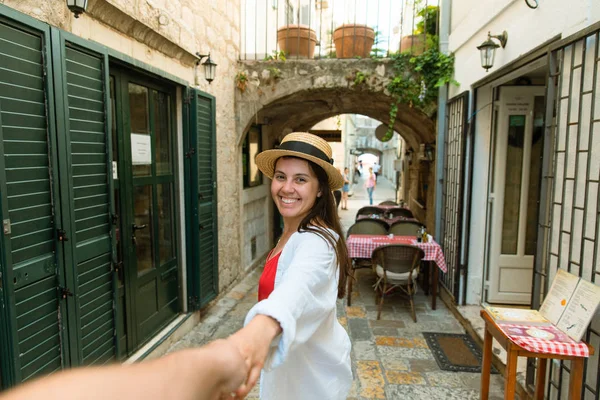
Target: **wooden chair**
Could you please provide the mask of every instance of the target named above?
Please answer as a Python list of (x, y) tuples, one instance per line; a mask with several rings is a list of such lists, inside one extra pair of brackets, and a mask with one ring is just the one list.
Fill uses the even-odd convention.
[(392, 218), (397, 217), (414, 218), (413, 214), (409, 209), (405, 208), (394, 208), (389, 211), (390, 215), (391, 213)]
[(389, 229), (388, 228), (388, 233), (391, 233), (395, 235), (404, 236), (416, 236), (418, 231), (423, 225), (419, 223), (410, 221), (398, 221), (393, 223)]
[[(381, 220), (371, 219), (362, 219), (355, 222), (348, 230), (347, 237), (352, 234), (381, 235), (387, 235), (387, 223)], [(371, 258), (366, 259), (352, 259), (352, 275), (354, 275), (354, 270), (362, 268), (371, 268)], [(347, 280), (347, 305), (351, 306), (351, 298), (354, 276), (350, 276)]]
[(377, 215), (381, 216), (385, 213), (384, 212), (383, 210), (377, 207), (371, 206), (366, 206), (361, 208), (357, 211), (356, 218), (361, 215)]
[(387, 205), (398, 206), (398, 205), (395, 201), (387, 200), (388, 201), (384, 201), (380, 203), (378, 204), (380, 205)]
[(424, 254), (423, 250), (415, 246), (402, 244), (395, 244), (391, 245), (386, 245), (376, 248), (372, 256), (372, 262), (373, 268), (377, 276), (377, 281), (374, 286), (376, 295), (376, 303), (378, 303), (378, 310), (377, 319), (380, 320), (384, 298), (388, 294), (395, 288), (401, 289), (409, 298), (412, 317), (415, 323), (417, 321), (413, 298), (416, 291), (416, 278), (419, 272), (419, 267)]

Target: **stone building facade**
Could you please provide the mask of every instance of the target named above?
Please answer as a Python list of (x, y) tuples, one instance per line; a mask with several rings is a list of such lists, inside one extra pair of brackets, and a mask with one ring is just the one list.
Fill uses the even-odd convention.
[[(14, 235), (3, 236), (1, 303), (5, 304), (0, 341), (4, 358), (0, 369), (4, 387), (59, 368), (146, 355), (174, 332), (181, 332), (198, 321), (199, 313), (193, 313), (244, 274), (241, 240), (241, 172), (240, 159), (236, 121), (234, 82), (239, 54), (240, 22), (240, 0), (167, 0), (89, 0), (87, 11), (75, 19), (64, 1), (2, 0), (0, 6), (3, 48), (16, 52), (4, 59), (2, 85), (3, 104), (0, 109), (5, 126), (0, 125), (5, 142), (12, 128), (22, 139), (24, 126), (8, 126), (13, 104), (24, 104), (19, 94), (6, 91), (22, 78), (43, 82), (46, 110), (46, 158), (58, 168), (45, 168), (53, 199), (53, 211), (43, 219), (60, 230), (46, 229), (50, 239), (43, 282), (35, 280), (39, 274), (31, 262), (19, 264), (16, 252), (29, 243), (33, 230), (17, 235), (24, 226), (10, 204), (13, 171), (7, 163), (3, 219), (12, 219)], [(115, 314), (95, 308), (88, 318), (86, 302), (100, 290), (85, 280), (84, 266), (69, 264), (67, 254), (77, 254), (88, 244), (78, 226), (94, 223), (106, 248), (106, 263), (93, 270), (106, 282), (103, 307), (115, 303)], [(46, 291), (51, 306), (46, 316), (48, 338), (35, 337), (47, 345), (40, 351), (27, 347), (32, 338), (18, 328), (27, 317), (19, 303), (27, 293), (34, 293), (44, 281), (60, 290)], [(88, 123), (100, 124), (107, 135), (97, 156), (112, 155), (96, 177), (79, 177), (77, 145), (92, 147), (89, 130), (75, 127), (80, 120), (74, 114), (89, 112), (88, 103), (100, 106)], [(100, 183), (109, 204), (95, 205), (99, 215), (81, 219), (93, 209), (77, 209), (82, 194), (92, 180)], [(30, 57), (21, 42), (37, 46), (41, 46), (31, 59), (43, 66), (43, 76), (23, 75), (11, 60)], [(197, 53), (208, 54), (217, 65), (215, 80), (210, 84), (205, 80), (202, 65), (197, 66)], [(93, 101), (74, 95), (75, 91), (102, 95)], [(205, 136), (195, 138), (190, 121), (203, 129)], [(151, 286), (142, 282), (149, 271), (156, 275)], [(150, 151), (149, 162), (136, 160), (144, 155), (139, 145)], [(190, 187), (197, 190), (197, 205), (190, 200)], [(135, 130), (143, 127), (151, 129), (145, 137)], [(127, 194), (108, 191), (129, 186)], [(139, 178), (146, 165), (151, 177)], [(156, 301), (157, 307), (143, 303), (145, 298)], [(86, 82), (99, 84), (95, 93)], [(201, 189), (210, 193), (203, 203)], [(199, 143), (191, 149), (190, 136)], [(93, 347), (102, 348), (102, 354), (93, 353)], [(7, 148), (3, 159), (12, 159)], [(112, 122), (112, 152), (109, 128)], [(68, 143), (63, 154), (60, 143)], [(192, 181), (194, 170), (200, 180)], [(148, 114), (137, 121), (139, 112)], [(202, 176), (206, 164), (211, 170)], [(161, 167), (170, 172), (161, 176)], [(105, 336), (93, 339), (94, 332)], [(86, 172), (96, 168), (86, 164)], [(89, 307), (100, 304), (96, 298)], [(131, 233), (133, 246), (128, 245)], [(31, 323), (46, 323), (39, 319)]]

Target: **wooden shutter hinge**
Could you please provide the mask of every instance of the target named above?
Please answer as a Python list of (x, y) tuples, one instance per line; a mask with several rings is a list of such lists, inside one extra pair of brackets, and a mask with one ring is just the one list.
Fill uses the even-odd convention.
[(195, 153), (195, 148), (190, 148), (188, 152), (185, 153), (185, 157), (187, 158), (191, 158)]
[(66, 231), (62, 229), (56, 229), (58, 241), (65, 242), (69, 240), (66, 235), (67, 235)]
[(188, 300), (188, 304), (190, 308), (190, 309), (195, 310), (201, 309), (200, 308), (199, 296), (189, 296)]
[(73, 297), (73, 293), (68, 288), (60, 286), (57, 287), (57, 288), (59, 295), (62, 299), (66, 299), (68, 297), (66, 296)]

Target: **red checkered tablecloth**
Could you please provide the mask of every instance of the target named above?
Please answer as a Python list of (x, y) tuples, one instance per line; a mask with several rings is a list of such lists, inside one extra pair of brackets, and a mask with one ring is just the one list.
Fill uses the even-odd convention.
[(498, 323), (497, 325), (512, 342), (526, 350), (537, 353), (562, 355), (582, 357), (589, 357), (589, 347), (583, 342), (576, 342), (570, 338), (564, 333), (554, 326), (541, 326), (521, 325)]
[(414, 245), (420, 248), (424, 251), (424, 256), (423, 260), (428, 261), (434, 261), (440, 270), (447, 273), (447, 268), (442, 250), (438, 243), (434, 241), (426, 243), (417, 242), (415, 236), (396, 236), (390, 237), (387, 235), (359, 235), (353, 234), (348, 237), (346, 243), (350, 258), (371, 258), (372, 253), (377, 247), (389, 244), (409, 244)]

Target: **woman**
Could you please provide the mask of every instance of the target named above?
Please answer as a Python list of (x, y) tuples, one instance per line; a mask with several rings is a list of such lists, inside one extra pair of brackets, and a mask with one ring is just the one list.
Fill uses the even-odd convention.
[(374, 173), (373, 172), (373, 168), (369, 168), (369, 176), (368, 176), (366, 181), (365, 182), (365, 187), (367, 191), (369, 198), (370, 205), (373, 205), (373, 192), (376, 186), (376, 177)]
[(344, 168), (343, 177), (344, 183), (342, 189), (342, 199), (341, 203), (342, 207), (342, 210), (347, 210), (348, 208), (347, 209), (348, 194), (350, 189), (349, 170), (348, 168)]
[(352, 383), (350, 356), (351, 344), (347, 333), (336, 318), (336, 299), (344, 297), (350, 262), (331, 190), (341, 188), (344, 182), (340, 173), (332, 164), (330, 147), (326, 141), (309, 133), (295, 132), (287, 135), (277, 149), (267, 150), (257, 155), (256, 160), (259, 169), (272, 180), (271, 194), (284, 222), (283, 234), (268, 256), (264, 270), (259, 282), (259, 302), (248, 312), (244, 328), (231, 336), (251, 367), (246, 387), (236, 393), (243, 398), (255, 383), (263, 366), (260, 389), (262, 400), (303, 400), (308, 399), (331, 400), (346, 399)]

